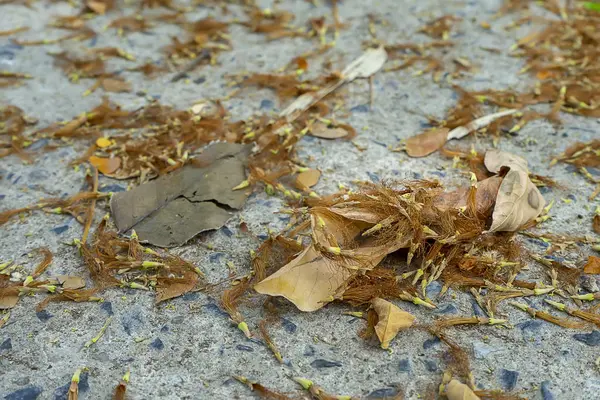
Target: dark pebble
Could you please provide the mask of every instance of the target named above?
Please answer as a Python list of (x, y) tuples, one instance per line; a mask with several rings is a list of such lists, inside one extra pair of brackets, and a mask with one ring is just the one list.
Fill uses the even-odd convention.
[(217, 304), (213, 303), (209, 303), (203, 306), (203, 308), (209, 312), (215, 315), (229, 317), (228, 313), (220, 309)]
[(169, 332), (169, 327), (167, 325), (163, 325), (165, 326), (161, 327), (160, 331), (161, 333), (165, 333)]
[(42, 388), (35, 386), (30, 386), (25, 388), (15, 391), (9, 394), (4, 397), (5, 400), (36, 400), (42, 392)]
[(501, 384), (504, 390), (510, 391), (514, 389), (516, 387), (519, 375), (519, 372), (510, 370), (502, 369), (500, 371), (500, 378)]
[(427, 350), (428, 349), (442, 342), (441, 341), (438, 337), (434, 337), (432, 338), (427, 340), (423, 342), (423, 349)]
[(350, 110), (351, 112), (364, 113), (369, 112), (369, 106), (365, 104), (361, 104), (363, 105), (358, 105), (351, 108)]
[(574, 194), (571, 194), (567, 195), (567, 198), (575, 202), (577, 201), (577, 199), (575, 195)]
[(426, 291), (426, 296), (429, 298), (433, 298), (438, 296), (442, 289), (442, 285), (437, 281), (433, 281), (427, 286)]
[(341, 367), (342, 363), (341, 362), (325, 360), (323, 359), (317, 359), (312, 362), (311, 361), (311, 366), (315, 368), (324, 368)]
[(376, 183), (380, 181), (380, 177), (376, 174), (372, 172), (366, 171), (368, 172), (366, 172), (370, 179), (373, 183)]
[(198, 299), (199, 297), (199, 293), (197, 292), (187, 292), (189, 293), (185, 293), (182, 297), (183, 300), (188, 301), (193, 301)]
[(586, 345), (594, 347), (600, 345), (600, 331), (595, 330), (590, 333), (584, 334), (574, 334), (573, 337), (576, 340), (586, 344)]
[(99, 192), (105, 192), (103, 193), (113, 192), (115, 193), (120, 192), (124, 192), (126, 189), (120, 185), (116, 184), (109, 184), (111, 185), (106, 185), (99, 188)]
[(541, 385), (541, 389), (542, 399), (545, 400), (555, 400), (555, 395), (551, 392), (550, 387), (552, 383), (549, 381), (543, 381)]
[(32, 171), (28, 174), (28, 179), (32, 181), (40, 181), (47, 180), (49, 175), (47, 171), (41, 169), (37, 169)]
[(122, 316), (121, 321), (124, 330), (128, 335), (132, 335), (132, 330), (137, 330), (143, 326), (144, 324), (143, 320), (139, 311), (130, 311), (130, 312)]
[(411, 363), (409, 359), (401, 359), (399, 362), (399, 370), (402, 372), (410, 372), (411, 370)]
[(218, 263), (225, 254), (226, 253), (218, 252), (214, 252), (209, 255), (209, 258), (210, 262), (214, 263)]
[(110, 316), (114, 314), (112, 306), (112, 303), (109, 301), (103, 301), (105, 302), (101, 303), (100, 308), (104, 311)]
[(67, 225), (61, 225), (63, 226), (59, 226), (52, 228), (51, 227), (51, 231), (58, 235), (62, 234), (63, 233), (69, 229), (69, 226)]
[(283, 318), (281, 320), (282, 325), (284, 329), (287, 333), (292, 334), (296, 332), (297, 330), (297, 325), (290, 321), (290, 320)]
[(523, 331), (536, 331), (540, 329), (540, 328), (543, 324), (543, 322), (538, 320), (530, 320), (516, 324), (517, 327)]
[(193, 82), (196, 84), (201, 84), (205, 82), (206, 80), (206, 78), (204, 77), (200, 77), (196, 79)]
[(7, 195), (1, 194), (0, 195), (0, 200), (3, 200), (6, 196)]
[(32, 151), (36, 151), (41, 149), (46, 146), (49, 142), (49, 139), (42, 139), (35, 142), (30, 146), (27, 149), (27, 150)]
[(446, 175), (446, 173), (441, 171), (431, 171), (430, 174), (433, 175), (440, 177), (445, 177)]
[(15, 54), (13, 51), (2, 49), (0, 49), (0, 60), (12, 60), (15, 58)]
[(272, 101), (268, 99), (263, 99), (260, 104), (260, 109), (263, 110), (269, 110), (273, 109), (274, 105), (273, 101)]
[(371, 143), (372, 142), (376, 144), (385, 148), (387, 148), (388, 147), (386, 143), (371, 139)]
[(438, 314), (457, 314), (458, 310), (454, 304), (448, 303), (444, 303), (439, 305), (435, 311)]
[(546, 186), (541, 186), (543, 187), (538, 187), (538, 191), (539, 190), (541, 194), (546, 194), (550, 192), (551, 190), (552, 189)]
[(12, 350), (12, 343), (11, 338), (9, 338), (5, 340), (0, 344), (0, 350)]
[(45, 322), (49, 320), (49, 319), (53, 317), (52, 313), (51, 315), (47, 310), (41, 310), (43, 311), (36, 312), (36, 315), (39, 320), (43, 322)]
[(426, 370), (430, 372), (437, 372), (438, 370), (437, 364), (435, 361), (431, 360), (425, 360), (424, 363)]
[(478, 317), (484, 317), (486, 316), (484, 312), (476, 301), (472, 299), (471, 302), (473, 313)]
[(249, 346), (238, 344), (237, 346), (236, 344), (236, 349), (242, 351), (249, 352), (253, 352), (254, 350), (255, 349)]
[(309, 357), (315, 355), (316, 352), (314, 347), (311, 345), (307, 345), (303, 354), (304, 356)]
[(150, 343), (150, 346), (155, 349), (159, 350), (163, 350), (164, 348), (164, 344), (160, 338), (156, 338), (155, 340)]
[(395, 388), (384, 388), (382, 389), (378, 389), (368, 394), (367, 399), (383, 399), (392, 398), (398, 395), (398, 390)]
[(422, 178), (422, 174), (421, 174), (417, 172), (414, 172), (412, 173), (413, 179), (420, 179)]
[(260, 234), (256, 236), (261, 240), (263, 240), (263, 241), (268, 239), (269, 237), (268, 235), (264, 234)]
[(221, 229), (222, 232), (228, 237), (232, 237), (234, 233), (227, 227), (225, 226), (224, 225)]

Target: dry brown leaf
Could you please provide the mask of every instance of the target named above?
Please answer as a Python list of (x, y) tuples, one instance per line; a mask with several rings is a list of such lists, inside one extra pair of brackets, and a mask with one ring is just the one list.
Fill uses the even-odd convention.
[(194, 288), (198, 282), (198, 278), (196, 274), (189, 274), (185, 282), (173, 283), (157, 288), (156, 304), (166, 300), (178, 297), (188, 292)]
[(103, 174), (111, 174), (115, 172), (121, 165), (121, 160), (119, 157), (103, 158), (105, 157), (90, 156), (89, 161), (94, 167), (98, 169), (99, 172)]
[[(499, 176), (494, 176), (477, 182), (476, 203), (476, 212), (481, 215), (485, 216), (493, 209), (503, 178)], [(466, 207), (469, 193), (469, 188), (461, 188), (452, 192), (444, 193), (435, 199), (435, 203), (438, 208), (445, 210), (449, 208), (459, 208)]]
[(254, 289), (259, 293), (274, 296), (282, 296), (294, 303), (299, 310), (309, 312), (322, 308), (327, 302), (331, 301), (332, 297), (338, 290), (353, 275), (350, 270), (339, 263), (323, 257), (313, 246), (309, 246), (293, 260), (273, 274), (255, 285)]
[(448, 398), (448, 400), (479, 400), (480, 398), (472, 391), (470, 387), (462, 383), (455, 379), (452, 379), (446, 386), (446, 395)]
[(80, 289), (86, 286), (85, 280), (82, 277), (63, 275), (61, 275), (57, 277), (59, 284), (61, 284), (64, 289)]
[(19, 298), (18, 295), (7, 295), (9, 296), (4, 296), (0, 297), (0, 310), (10, 309), (14, 307), (18, 302)]
[(506, 152), (494, 149), (486, 152), (484, 162), (485, 166), (490, 172), (494, 173), (498, 173), (503, 165), (504, 166), (508, 167), (521, 170), (528, 171), (528, 165), (527, 161), (523, 158), (519, 156)]
[(328, 127), (328, 125), (321, 122), (315, 122), (310, 129), (310, 135), (313, 136), (326, 139), (335, 139), (344, 137), (348, 135), (348, 131), (341, 127)]
[(131, 84), (128, 82), (120, 79), (110, 78), (104, 78), (101, 82), (103, 89), (108, 92), (120, 93), (121, 92), (127, 92), (131, 91)]
[(371, 302), (373, 308), (377, 314), (379, 319), (375, 327), (375, 331), (381, 343), (381, 346), (384, 350), (388, 348), (390, 343), (396, 336), (400, 330), (410, 327), (415, 322), (415, 317), (411, 314), (402, 310), (398, 307), (390, 302), (379, 298), (374, 298)]
[(421, 133), (406, 140), (406, 151), (409, 156), (414, 157), (424, 157), (442, 148), (446, 142), (449, 129), (447, 128), (435, 128)]
[(314, 169), (310, 169), (297, 175), (295, 185), (300, 190), (305, 190), (317, 184), (319, 179), (321, 175), (321, 171)]
[(592, 227), (595, 233), (600, 234), (600, 214), (596, 214), (593, 218), (592, 225)]
[(91, 0), (86, 3), (87, 7), (93, 11), (98, 14), (104, 14), (107, 8), (107, 4), (103, 2), (99, 1), (95, 1)]
[(584, 268), (584, 273), (591, 274), (600, 274), (600, 257), (593, 256), (589, 256), (588, 260)]
[(501, 183), (492, 217), (492, 224), (488, 232), (503, 231), (515, 231), (530, 221), (539, 216), (545, 205), (545, 200), (535, 185), (530, 180), (526, 161), (522, 158), (515, 155), (497, 150), (491, 150), (486, 153), (484, 161), (485, 166), (492, 172), (498, 172), (503, 166), (511, 168)]

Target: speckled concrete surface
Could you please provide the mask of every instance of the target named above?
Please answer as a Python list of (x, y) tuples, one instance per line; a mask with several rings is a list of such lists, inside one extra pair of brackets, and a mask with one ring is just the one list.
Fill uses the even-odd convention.
[[(130, 399), (206, 399), (253, 398), (252, 392), (229, 377), (236, 373), (296, 397), (302, 394), (288, 377), (300, 375), (312, 379), (332, 393), (377, 399), (401, 390), (409, 400), (419, 398), (438, 386), (445, 366), (443, 345), (424, 332), (412, 330), (400, 334), (389, 353), (366, 343), (356, 335), (363, 322), (341, 314), (346, 308), (335, 304), (313, 313), (302, 313), (283, 300), (277, 302), (285, 321), (271, 331), (288, 363), (280, 366), (262, 343), (245, 339), (211, 298), (201, 293), (190, 294), (156, 307), (151, 294), (130, 290), (108, 290), (103, 303), (52, 303), (43, 314), (34, 311), (42, 296), (24, 297), (13, 311), (9, 323), (0, 330), (0, 397), (7, 399), (64, 399), (71, 375), (77, 368), (88, 367), (80, 386), (80, 399), (109, 399), (114, 387), (128, 367), (131, 371)], [(369, 109), (368, 82), (355, 82), (347, 88), (347, 115), (341, 118), (359, 130), (356, 142), (367, 149), (361, 152), (349, 141), (328, 141), (307, 137), (299, 144), (299, 156), (325, 173), (315, 190), (324, 193), (335, 191), (339, 182), (350, 186), (351, 181), (422, 177), (441, 180), (450, 187), (465, 184), (469, 178), (439, 154), (422, 159), (410, 159), (403, 153), (390, 152), (389, 147), (421, 130), (428, 113), (441, 118), (457, 97), (449, 87), (435, 85), (428, 76), (418, 77), (409, 70), (377, 74), (374, 79), (374, 109)], [(502, 303), (500, 310), (514, 328), (485, 327), (452, 329), (449, 334), (470, 352), (477, 385), (487, 389), (502, 388), (532, 399), (598, 399), (600, 372), (594, 363), (599, 354), (600, 333), (570, 331), (535, 319)], [(361, 44), (368, 39), (368, 12), (389, 20), (389, 26), (378, 28), (378, 35), (389, 43), (428, 40), (415, 32), (425, 22), (444, 13), (463, 17), (452, 38), (456, 43), (447, 58), (459, 55), (473, 61), (478, 71), (459, 82), (470, 89), (520, 87), (530, 84), (525, 75), (517, 75), (522, 61), (505, 54), (515, 39), (535, 28), (528, 26), (506, 32), (504, 28), (515, 16), (491, 20), (501, 1), (461, 2), (386, 0), (369, 2), (346, 0), (340, 6), (341, 20), (348, 24), (331, 53), (336, 66), (341, 67), (361, 53)], [(233, 51), (220, 54), (217, 66), (201, 68), (190, 74), (191, 82), (169, 83), (170, 74), (146, 81), (138, 74), (122, 72), (135, 88), (132, 93), (110, 95), (112, 100), (131, 110), (146, 104), (146, 97), (134, 94), (142, 90), (168, 104), (184, 108), (203, 98), (219, 98), (229, 93), (224, 75), (246, 71), (273, 71), (315, 44), (305, 39), (286, 39), (270, 42), (238, 25), (231, 27)], [(551, 218), (539, 230), (570, 234), (592, 234), (590, 221), (595, 205), (587, 202), (592, 186), (566, 166), (549, 167), (549, 160), (573, 142), (599, 137), (600, 121), (563, 114), (564, 126), (557, 128), (542, 120), (529, 124), (516, 137), (503, 137), (498, 147), (528, 158), (532, 172), (551, 176), (563, 187), (544, 191), (547, 200), (556, 199)], [(21, 48), (0, 37), (0, 69), (30, 73), (34, 78), (21, 87), (2, 89), (0, 99), (39, 119), (39, 127), (71, 118), (101, 102), (102, 92), (81, 97), (89, 82), (73, 84), (54, 65), (47, 52), (91, 44), (87, 42)], [(241, 217), (257, 235), (284, 227), (286, 220), (274, 212), (283, 203), (277, 198), (258, 193), (251, 196), (244, 209), (221, 230), (202, 234), (174, 252), (202, 267), (211, 283), (227, 277), (226, 261), (232, 261), (241, 272), (249, 269), (249, 252), (259, 241), (237, 233)], [(15, 157), (0, 159), (0, 209), (5, 210), (33, 203), (41, 197), (76, 193), (83, 187), (83, 172), (76, 172), (66, 164), (84, 150), (83, 145), (43, 154), (34, 165), (25, 165)], [(81, 235), (81, 226), (68, 217), (35, 213), (23, 221), (12, 221), (0, 228), (0, 260), (13, 260), (31, 269), (37, 260), (27, 253), (43, 244), (56, 255), (50, 273), (88, 276), (75, 250), (64, 244)], [(116, 45), (144, 60), (161, 60), (159, 49), (169, 43), (169, 37), (182, 32), (174, 26), (157, 26), (148, 34), (134, 33), (123, 39), (101, 29), (117, 12), (90, 22), (101, 33), (94, 45), (100, 47)], [(46, 35), (45, 26), (52, 16), (77, 13), (68, 3), (37, 3), (30, 9), (19, 5), (1, 5), (0, 30), (26, 24), (33, 29), (18, 37), (31, 39)], [(434, 313), (403, 302), (401, 306), (425, 323), (442, 314), (471, 316), (478, 312), (469, 296), (450, 290)], [(251, 89), (224, 103), (235, 118), (243, 118), (272, 106), (275, 111), (283, 107), (270, 91)], [(308, 1), (281, 1), (277, 7), (294, 11), (300, 21), (332, 12), (325, 4), (315, 8)], [(262, 313), (260, 295), (242, 310), (251, 325), (259, 323)], [(110, 315), (113, 319), (103, 338), (88, 350), (82, 345), (96, 334)], [(188, 16), (192, 21), (210, 15), (220, 16), (219, 9), (197, 6)], [(570, 248), (563, 256), (577, 263), (589, 254), (590, 248)], [(483, 150), (493, 145), (487, 138), (469, 137), (461, 144)], [(103, 178), (101, 182), (114, 192), (126, 184)], [(533, 264), (526, 277), (543, 279), (543, 273)], [(543, 242), (523, 239), (529, 247), (543, 249)], [(502, 49), (500, 55), (481, 50), (481, 46)], [(124, 68), (126, 60), (108, 61), (115, 68)], [(491, 22), (490, 31), (479, 27), (481, 21)], [(107, 205), (100, 203), (98, 216), (107, 212)], [(531, 304), (547, 310), (538, 298)], [(214, 251), (198, 245), (212, 242)], [(206, 79), (198, 85), (192, 82), (201, 77)]]

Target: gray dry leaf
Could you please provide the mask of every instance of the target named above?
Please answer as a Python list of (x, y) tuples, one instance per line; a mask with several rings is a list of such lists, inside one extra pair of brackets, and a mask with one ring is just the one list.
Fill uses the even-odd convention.
[(511, 168), (501, 182), (492, 216), (492, 224), (488, 232), (505, 231), (515, 231), (530, 221), (539, 216), (545, 205), (545, 200), (537, 188), (530, 179), (526, 160), (518, 156), (497, 150), (490, 150), (485, 154), (484, 164), (489, 171), (496, 173), (503, 167)]
[(190, 165), (137, 187), (130, 191), (117, 193), (112, 198), (110, 204), (112, 214), (119, 232), (125, 232), (133, 228), (141, 240), (161, 247), (170, 247), (182, 245), (200, 232), (220, 228), (231, 216), (227, 209), (238, 209), (242, 207), (247, 197), (246, 191), (235, 191), (231, 189), (246, 179), (245, 166), (250, 149), (245, 145), (226, 143), (212, 143), (195, 159), (202, 167)]

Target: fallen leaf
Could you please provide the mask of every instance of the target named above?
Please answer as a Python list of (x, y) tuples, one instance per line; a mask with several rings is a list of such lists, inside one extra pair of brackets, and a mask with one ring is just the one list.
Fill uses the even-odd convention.
[(304, 190), (313, 186), (317, 184), (319, 179), (321, 175), (321, 171), (314, 169), (310, 169), (297, 175), (295, 185), (300, 190)]
[(89, 161), (94, 167), (98, 169), (99, 172), (106, 175), (114, 173), (121, 165), (121, 159), (118, 157), (112, 157), (108, 158), (104, 157), (90, 156)]
[(105, 148), (111, 146), (113, 143), (110, 139), (103, 137), (96, 139), (96, 145), (100, 148)]
[(85, 280), (82, 277), (63, 275), (61, 275), (57, 277), (59, 284), (61, 284), (64, 289), (78, 289), (82, 288), (86, 286)]
[(519, 156), (509, 153), (498, 150), (490, 150), (486, 152), (484, 160), (485, 167), (492, 173), (498, 173), (503, 165), (511, 168), (515, 168), (521, 170), (528, 170), (528, 165), (527, 161), (523, 158)]
[(600, 234), (600, 214), (596, 214), (593, 218), (592, 225), (592, 227), (595, 233)]
[[(477, 190), (475, 198), (476, 206), (476, 212), (481, 215), (487, 218), (488, 215), (493, 209), (503, 178), (499, 176), (493, 176), (478, 182), (477, 183)], [(468, 200), (469, 188), (461, 188), (451, 192), (443, 193), (435, 199), (435, 205), (441, 209), (456, 208), (462, 208), (466, 206)]]
[(515, 231), (528, 222), (539, 216), (545, 205), (545, 200), (537, 188), (530, 180), (526, 161), (519, 156), (497, 150), (491, 150), (486, 153), (484, 161), (486, 168), (492, 172), (499, 172), (502, 166), (510, 168), (503, 180), (500, 187), (492, 216), (492, 224), (488, 232), (503, 231)]
[(589, 256), (586, 264), (584, 267), (584, 273), (589, 274), (600, 274), (600, 257), (593, 256)]
[(347, 66), (342, 72), (339, 80), (324, 88), (316, 92), (309, 92), (300, 96), (280, 113), (280, 117), (285, 117), (288, 122), (294, 121), (299, 116), (323, 98), (343, 85), (359, 78), (367, 78), (371, 76), (381, 69), (387, 60), (387, 53), (383, 45), (382, 47), (367, 49), (362, 55)]
[(398, 307), (390, 302), (380, 298), (376, 298), (370, 301), (379, 318), (375, 327), (375, 331), (379, 339), (383, 349), (387, 349), (390, 343), (396, 336), (400, 330), (410, 327), (416, 318), (411, 314), (402, 310)]
[(315, 122), (311, 127), (309, 132), (311, 136), (327, 139), (335, 139), (344, 137), (348, 135), (348, 131), (341, 127), (329, 127), (328, 125), (321, 122)]
[(123, 80), (112, 78), (105, 78), (101, 80), (102, 87), (105, 91), (110, 92), (118, 93), (123, 92), (127, 92), (131, 91), (131, 84), (128, 82)]
[(196, 159), (205, 167), (187, 166), (128, 191), (115, 194), (111, 199), (110, 205), (113, 217), (119, 232), (125, 232), (134, 227), (141, 241), (148, 242), (161, 247), (170, 247), (183, 244), (200, 232), (221, 227), (232, 215), (222, 205), (236, 209), (242, 208), (248, 194), (243, 190), (233, 191), (232, 188), (246, 179), (245, 164), (249, 148), (243, 145), (227, 143), (213, 143)]
[(107, 6), (104, 2), (98, 1), (88, 1), (86, 4), (88, 8), (89, 8), (93, 11), (98, 14), (104, 14), (107, 8)]
[(489, 125), (494, 121), (502, 117), (516, 113), (519, 110), (511, 109), (507, 110), (488, 115), (474, 120), (467, 124), (463, 126), (458, 127), (454, 129), (448, 133), (447, 140), (464, 138), (463, 137), (474, 131), (476, 131)]
[(480, 398), (472, 391), (470, 387), (462, 383), (455, 379), (452, 379), (446, 386), (446, 395), (448, 398), (448, 400), (480, 400)]
[(406, 151), (409, 156), (414, 157), (424, 157), (442, 148), (446, 143), (449, 130), (448, 128), (434, 128), (414, 136), (406, 140)]
[(157, 288), (156, 304), (166, 300), (178, 297), (188, 292), (193, 289), (196, 285), (198, 281), (198, 276), (194, 273), (190, 273), (183, 279), (180, 280), (183, 282), (178, 282), (169, 284), (165, 286), (161, 286)]
[(258, 283), (254, 288), (258, 293), (284, 297), (293, 303), (299, 310), (307, 312), (314, 311), (323, 307), (326, 303), (331, 301), (334, 293), (352, 276), (352, 272), (341, 264), (323, 257), (313, 246), (309, 246), (296, 258), (273, 274)]
[(19, 297), (18, 295), (10, 295), (6, 296), (0, 296), (0, 310), (10, 309), (12, 308), (18, 303)]

